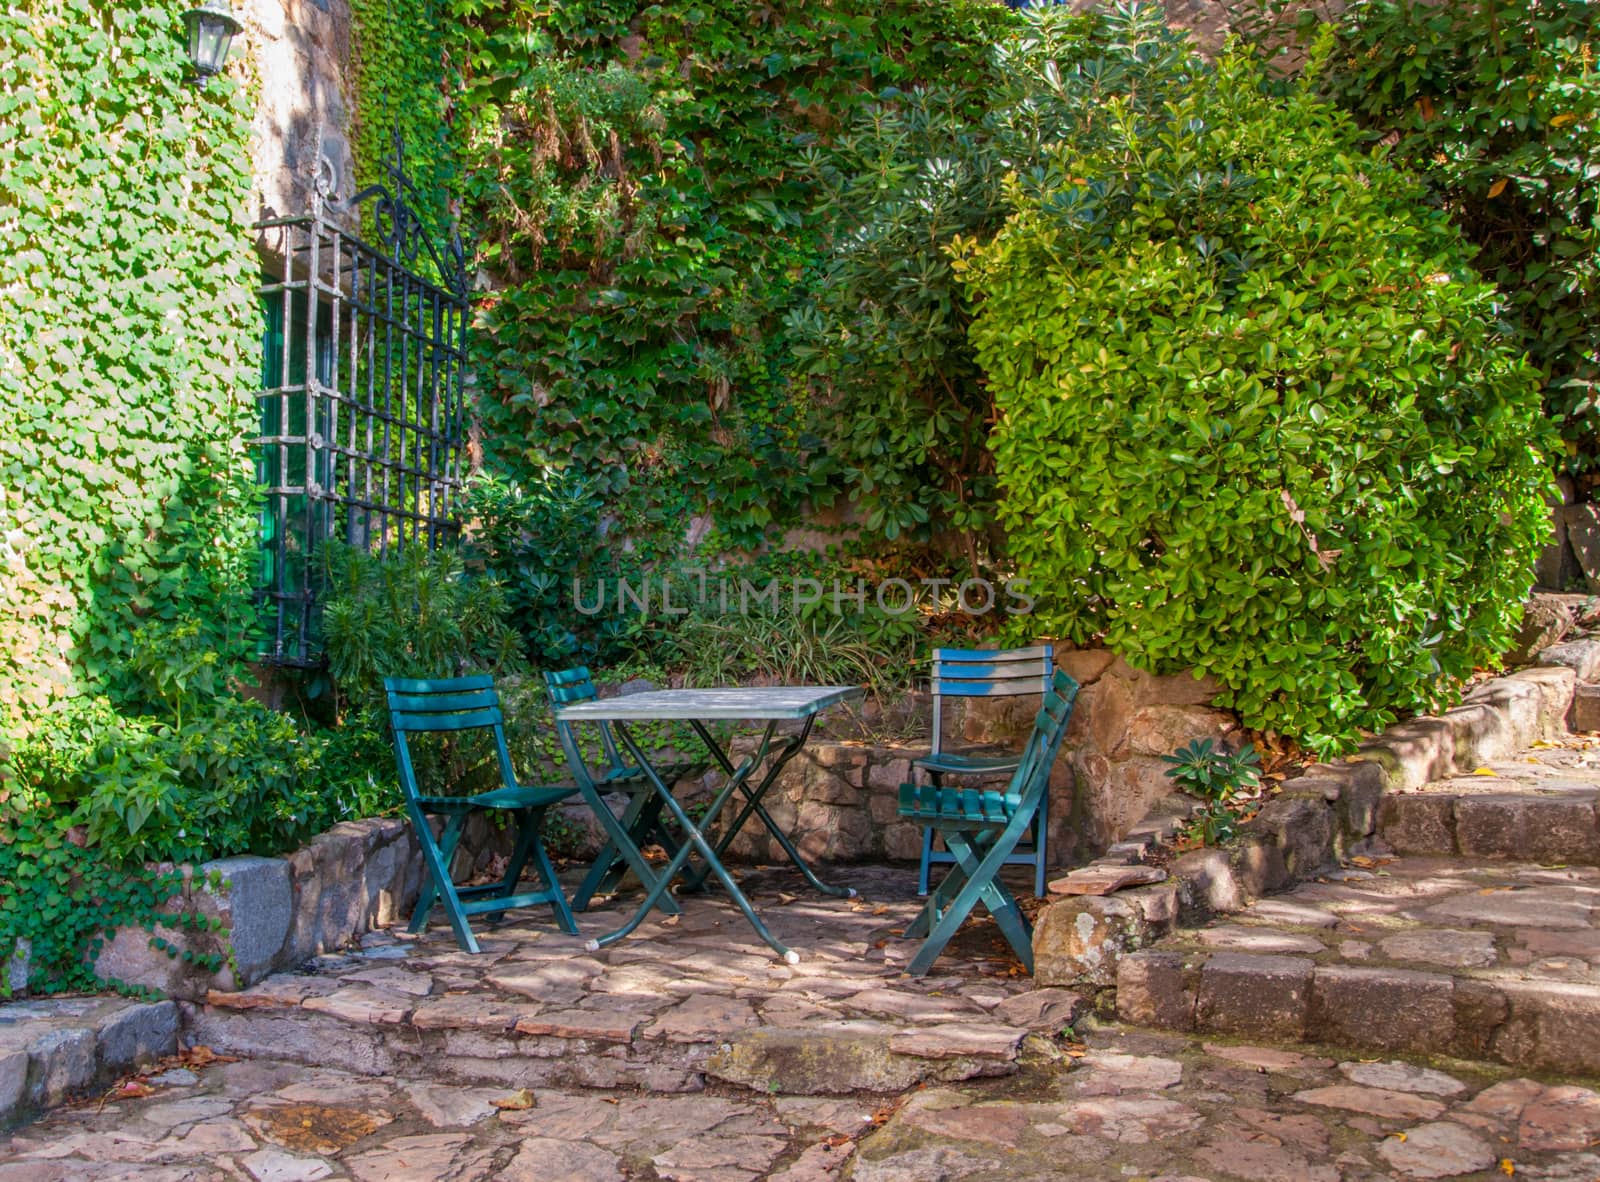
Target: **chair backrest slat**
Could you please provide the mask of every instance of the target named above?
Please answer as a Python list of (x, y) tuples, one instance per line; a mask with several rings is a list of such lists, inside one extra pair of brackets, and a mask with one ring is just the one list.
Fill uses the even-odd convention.
[(384, 678), (384, 682), (403, 793), (413, 802), (421, 795), (406, 735), (410, 734), (488, 729), (492, 732), (503, 785), (510, 787), (516, 780), (503, 729), (503, 716), (493, 678), (485, 674), (446, 679)]
[(942, 700), (947, 697), (999, 697), (1043, 694), (1050, 690), (1054, 671), (1053, 646), (1045, 644), (1014, 649), (990, 650), (935, 649), (931, 682), (933, 697), (932, 752), (936, 755), (942, 752)]
[[(552, 706), (593, 700), (599, 697), (588, 668), (580, 666), (553, 672), (548, 671), (543, 675)], [(597, 723), (605, 755), (613, 771), (623, 768), (624, 763), (609, 724), (603, 721)], [(573, 751), (577, 750), (571, 723), (563, 721), (558, 717), (556, 721), (557, 730), (564, 747), (571, 746)]]
[(446, 713), (425, 713), (392, 711), (391, 721), (396, 730), (413, 733), (448, 732), (495, 727), (502, 724), (504, 718), (498, 708)]
[(1008, 795), (1016, 795), (1021, 808), (1030, 810), (1035, 807), (1046, 786), (1060, 746), (1066, 732), (1079, 687), (1069, 675), (1059, 670), (1053, 674), (1051, 691), (1045, 697), (1037, 714), (1020, 764), (1007, 790)]
[(498, 695), (491, 689), (448, 694), (442, 693), (423, 695), (390, 692), (388, 697), (390, 711), (419, 715), (439, 715), (498, 708)]

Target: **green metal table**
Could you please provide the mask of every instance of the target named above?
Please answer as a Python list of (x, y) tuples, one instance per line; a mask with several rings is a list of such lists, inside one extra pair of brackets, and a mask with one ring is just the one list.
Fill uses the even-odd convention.
[[(565, 722), (609, 722), (686, 836), (663, 872), (652, 871), (620, 825), (606, 825), (608, 833), (644, 883), (647, 895), (635, 914), (621, 927), (586, 944), (591, 952), (633, 933), (653, 907), (661, 906), (673, 881), (688, 864), (690, 853), (698, 853), (705, 864), (691, 869), (686, 882), (694, 888), (714, 874), (763, 940), (789, 963), (798, 963), (800, 954), (782, 944), (769, 931), (722, 862), (721, 855), (751, 815), (759, 819), (813, 888), (831, 895), (853, 897), (855, 890), (822, 882), (761, 802), (786, 763), (805, 745), (818, 714), (825, 708), (862, 695), (860, 687), (822, 686), (659, 690), (556, 707), (557, 716)], [(727, 776), (699, 825), (686, 813), (633, 736), (629, 723), (666, 720), (687, 721)], [(728, 720), (766, 723), (757, 749), (737, 765), (707, 728), (707, 722)], [(603, 812), (602, 823), (612, 818), (597, 793), (593, 779), (575, 747), (567, 750), (568, 761), (586, 799)], [(737, 797), (742, 807), (714, 844), (704, 833)], [(803, 723), (793, 734), (777, 736), (778, 724), (789, 720)], [(752, 784), (752, 776), (765, 765), (761, 777)]]

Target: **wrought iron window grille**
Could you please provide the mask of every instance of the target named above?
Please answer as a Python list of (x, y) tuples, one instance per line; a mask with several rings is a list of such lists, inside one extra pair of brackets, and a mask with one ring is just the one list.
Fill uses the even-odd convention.
[[(325, 548), (335, 541), (384, 554), (409, 544), (436, 546), (459, 537), (458, 509), (466, 419), (463, 379), (469, 283), (459, 237), (433, 234), (416, 190), (406, 174), (403, 147), (396, 131), (385, 184), (369, 185), (342, 203), (333, 196), (331, 170), (319, 167), (308, 214), (264, 219), (255, 225), (281, 263), (278, 274), (265, 276), (260, 292), (264, 318), (262, 386), (258, 394), (260, 433), (253, 442), (258, 483), (262, 486), (260, 587), (266, 628), (259, 654), (266, 663), (311, 666), (321, 663), (320, 609), (325, 590)], [(354, 232), (368, 210), (373, 242)]]

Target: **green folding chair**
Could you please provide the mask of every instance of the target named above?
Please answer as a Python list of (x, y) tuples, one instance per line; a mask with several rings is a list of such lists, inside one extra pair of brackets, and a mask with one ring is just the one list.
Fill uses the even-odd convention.
[[(680, 847), (677, 835), (667, 828), (662, 816), (664, 804), (641, 769), (623, 759), (609, 724), (600, 721), (598, 726), (605, 767), (592, 773), (582, 757), (572, 723), (556, 720), (558, 739), (586, 797), (597, 813), (606, 807), (599, 797), (619, 791), (629, 797), (619, 824), (626, 844), (608, 830), (608, 840), (572, 898), (574, 911), (585, 911), (596, 894), (607, 894), (615, 890), (630, 868), (636, 868), (637, 851), (658, 843), (671, 858)], [(598, 694), (587, 667), (577, 667), (543, 674), (552, 706), (595, 700)], [(657, 770), (666, 785), (704, 773), (709, 764), (704, 761), (661, 764)], [(668, 894), (662, 897), (662, 908), (674, 914), (678, 907)], [(640, 875), (647, 889), (653, 880)]]
[[(524, 786), (517, 782), (505, 739), (498, 695), (489, 675), (440, 680), (384, 679), (405, 806), (423, 852), (426, 878), (409, 925), (412, 934), (424, 929), (436, 899), (442, 903), (460, 948), (472, 954), (481, 950), (467, 920), (470, 915), (499, 916), (509, 909), (550, 904), (561, 929), (576, 936), (577, 927), (540, 838), (547, 809), (575, 795), (576, 787)], [(503, 787), (471, 796), (424, 796), (419, 787), (410, 750), (410, 735), (458, 731), (491, 730)], [(510, 812), (517, 825), (515, 844), (505, 877), (499, 882), (463, 888), (453, 884), (448, 867), (469, 817), (477, 812)], [(544, 885), (538, 890), (517, 892), (522, 872), (530, 859)], [(427, 817), (440, 815), (446, 819), (441, 836), (436, 841)]]
[[(1051, 644), (1024, 648), (1000, 650), (966, 650), (935, 648), (931, 684), (933, 699), (931, 754), (912, 763), (914, 769), (926, 772), (932, 785), (940, 787), (946, 776), (998, 779), (1013, 773), (1021, 762), (1021, 752), (995, 755), (943, 750), (943, 704), (946, 697), (983, 698), (1049, 694), (1055, 669)], [(1049, 792), (1042, 793), (1031, 829), (1031, 839), (1010, 855), (1007, 864), (1024, 864), (1034, 867), (1034, 895), (1043, 896), (1048, 865)], [(928, 895), (932, 865), (954, 863), (951, 853), (935, 849), (935, 828), (925, 827), (917, 893)]]
[(980, 900), (995, 919), (1007, 941), (1030, 973), (1034, 970), (1030, 926), (999, 874), (1034, 820), (1062, 742), (1079, 685), (1064, 672), (1055, 671), (1017, 768), (1003, 791), (908, 783), (899, 788), (898, 812), (939, 832), (955, 863), (930, 896), (922, 913), (906, 931), (907, 938), (927, 937), (906, 970), (913, 976), (924, 976)]

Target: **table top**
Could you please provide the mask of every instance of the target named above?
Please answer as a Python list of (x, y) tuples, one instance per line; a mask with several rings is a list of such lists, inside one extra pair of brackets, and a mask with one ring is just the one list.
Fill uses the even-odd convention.
[(691, 720), (733, 719), (803, 719), (835, 703), (862, 696), (863, 689), (855, 686), (794, 686), (790, 687), (740, 687), (658, 690), (558, 706), (555, 714), (564, 721), (616, 721), (662, 719)]

